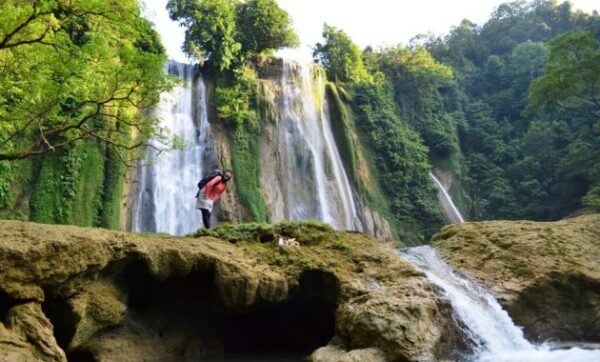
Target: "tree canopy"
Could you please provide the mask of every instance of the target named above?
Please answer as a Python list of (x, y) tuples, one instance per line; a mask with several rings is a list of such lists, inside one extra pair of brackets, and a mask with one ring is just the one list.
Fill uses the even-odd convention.
[(285, 47), (294, 47), (298, 45), (299, 41), (297, 36), (291, 28), (292, 21), (288, 13), (279, 7), (275, 0), (249, 0), (241, 3), (237, 6), (239, 40), (242, 45), (243, 52), (251, 54), (257, 54)]
[(324, 43), (316, 43), (313, 54), (316, 62), (320, 63), (326, 69), (328, 77), (331, 81), (346, 82), (357, 82), (369, 77), (368, 73), (363, 63), (362, 54), (358, 47), (345, 32), (330, 25), (324, 24), (323, 33)]
[(584, 32), (568, 33), (555, 38), (548, 43), (550, 51), (545, 73), (543, 76), (533, 81), (531, 85), (530, 102), (530, 109), (537, 107), (547, 108), (555, 106), (566, 110), (570, 110), (600, 122), (600, 39), (596, 38), (593, 32)]
[[(350, 91), (352, 103), (367, 101), (378, 106), (354, 108), (359, 126), (368, 121), (369, 135), (391, 129), (391, 124), (406, 124), (418, 133), (428, 149), (429, 162), (442, 170), (452, 172), (457, 187), (453, 195), (470, 219), (525, 218), (544, 220), (557, 219), (586, 206), (600, 208), (600, 134), (599, 108), (600, 66), (600, 16), (577, 11), (567, 2), (561, 4), (551, 0), (537, 0), (532, 2), (516, 1), (500, 5), (488, 21), (481, 25), (464, 20), (443, 37), (433, 37), (410, 46), (399, 46), (380, 49), (367, 48), (361, 53), (343, 31), (325, 25), (324, 42), (316, 45), (314, 58), (327, 69), (330, 79), (343, 83)], [(376, 154), (386, 154), (386, 163), (402, 152), (392, 142), (378, 137), (370, 140), (371, 145), (380, 147)], [(425, 188), (426, 178), (405, 176), (409, 169), (416, 170), (416, 164), (397, 166), (403, 173), (400, 179), (422, 180), (421, 188)], [(383, 88), (376, 92), (360, 79), (365, 67), (372, 78), (371, 86), (378, 84)], [(400, 116), (394, 114), (385, 98), (393, 97)], [(413, 204), (426, 204), (427, 196), (413, 198)], [(402, 187), (394, 187), (389, 193), (403, 194)], [(411, 142), (400, 136), (396, 136), (406, 148)], [(382, 122), (382, 112), (394, 122)]]
[(148, 144), (149, 138), (157, 134), (156, 121), (143, 113), (157, 103), (160, 93), (169, 86), (162, 68), (166, 57), (156, 34), (149, 23), (141, 17), (137, 2), (133, 0), (115, 2), (74, 0), (69, 2), (54, 0), (30, 1), (6, 0), (0, 6), (0, 121), (0, 160), (14, 160), (42, 154), (70, 145), (80, 140), (91, 139), (107, 145), (126, 161), (126, 151)]
[(470, 219), (507, 218), (557, 219), (597, 201), (599, 169), (588, 162), (599, 163), (600, 138), (593, 125), (598, 123), (597, 93), (598, 81), (598, 33), (600, 16), (574, 10), (570, 4), (547, 0), (538, 0), (532, 2), (516, 1), (500, 5), (487, 22), (479, 26), (464, 20), (446, 36), (430, 40), (425, 46), (437, 60), (453, 67), (455, 77), (449, 88), (441, 88), (437, 94), (444, 100), (435, 108), (455, 123), (464, 167), (463, 171), (470, 207)]
[(242, 2), (237, 0), (169, 0), (167, 7), (172, 19), (180, 22), (182, 26), (186, 27), (186, 35), (183, 49), (188, 54), (204, 61), (213, 68), (222, 71), (243, 66), (248, 58), (284, 47), (290, 47), (298, 45), (298, 38), (291, 28), (291, 19), (287, 13), (278, 6), (275, 0), (251, 0)]

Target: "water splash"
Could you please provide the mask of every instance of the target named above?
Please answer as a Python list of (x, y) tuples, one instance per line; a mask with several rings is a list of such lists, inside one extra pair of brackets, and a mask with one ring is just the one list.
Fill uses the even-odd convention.
[(468, 341), (473, 347), (474, 353), (465, 359), (468, 361), (505, 362), (528, 361), (560, 361), (585, 362), (600, 361), (600, 350), (587, 350), (576, 348), (561, 350), (552, 350), (550, 344), (533, 345), (524, 338), (522, 330), (514, 324), (507, 313), (486, 289), (458, 274), (446, 263), (439, 256), (434, 249), (428, 246), (422, 246), (409, 249), (402, 253), (413, 265), (426, 274), (430, 281), (440, 287), (451, 304), (455, 314), (462, 323), (464, 333)]

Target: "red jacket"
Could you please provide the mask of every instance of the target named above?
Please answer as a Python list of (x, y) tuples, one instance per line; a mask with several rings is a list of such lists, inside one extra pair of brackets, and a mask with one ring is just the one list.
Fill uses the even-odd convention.
[(204, 196), (209, 199), (215, 202), (220, 199), (220, 198), (227, 187), (226, 183), (221, 182), (222, 178), (221, 176), (216, 176), (210, 181), (206, 185), (204, 189)]

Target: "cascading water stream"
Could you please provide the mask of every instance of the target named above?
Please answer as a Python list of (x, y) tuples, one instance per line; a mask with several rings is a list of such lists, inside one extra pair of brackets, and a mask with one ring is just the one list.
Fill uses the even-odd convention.
[(482, 287), (461, 276), (439, 257), (434, 249), (428, 246), (422, 246), (409, 249), (401, 253), (406, 258), (416, 267), (427, 275), (430, 281), (440, 287), (451, 304), (456, 317), (462, 322), (464, 333), (468, 341), (473, 347), (473, 354), (463, 359), (467, 361), (512, 362), (520, 361), (577, 362), (600, 361), (600, 350), (587, 350), (576, 348), (561, 350), (557, 349), (552, 350), (549, 344), (537, 346), (532, 344), (525, 339), (520, 328), (516, 326), (492, 295)]
[(341, 201), (342, 201), (345, 212), (345, 224), (347, 229), (352, 230), (350, 229), (360, 230), (360, 221), (358, 220), (356, 204), (354, 199), (352, 190), (346, 173), (342, 163), (341, 157), (334, 140), (329, 114), (328, 102), (325, 99), (325, 103), (321, 113), (323, 122), (323, 132), (329, 154), (333, 156), (333, 170), (337, 188), (340, 192)]
[[(337, 228), (360, 230), (361, 226), (357, 216), (356, 203), (336, 145), (332, 133), (325, 96), (323, 79), (320, 73), (316, 73), (313, 66), (306, 66), (290, 61), (283, 61), (282, 98), (280, 110), (283, 133), (281, 137), (284, 147), (285, 164), (283, 165), (285, 178), (286, 219), (309, 219), (314, 218), (332, 225)], [(330, 171), (328, 176), (327, 165)]]
[(163, 94), (155, 115), (160, 118), (160, 125), (184, 142), (184, 147), (159, 154), (151, 147), (148, 152), (149, 165), (141, 167), (139, 192), (133, 214), (133, 231), (163, 232), (175, 235), (181, 235), (190, 233), (200, 228), (201, 220), (195, 207), (194, 196), (197, 190), (196, 184), (206, 170), (216, 164), (213, 144), (207, 114), (206, 93), (204, 81), (196, 66), (169, 61), (167, 72), (183, 79), (183, 84), (169, 93)]
[(448, 219), (452, 223), (464, 223), (464, 219), (460, 212), (454, 203), (449, 194), (440, 181), (433, 173), (430, 173), (430, 177), (434, 182), (434, 184), (438, 191), (438, 199), (444, 213)]

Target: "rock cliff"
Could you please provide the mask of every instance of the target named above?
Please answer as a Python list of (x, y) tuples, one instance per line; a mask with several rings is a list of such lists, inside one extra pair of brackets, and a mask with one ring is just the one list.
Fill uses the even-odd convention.
[(600, 215), (595, 214), (555, 222), (497, 221), (465, 224), (445, 227), (433, 240), (433, 244), (455, 268), (492, 290), (517, 324), (523, 326), (528, 339), (541, 342), (548, 339), (570, 341), (600, 342)]
[[(299, 358), (311, 355), (315, 361), (341, 361), (361, 359), (402, 361), (433, 360), (448, 356), (460, 344), (448, 303), (438, 297), (438, 291), (422, 274), (396, 255), (393, 247), (361, 234), (336, 232), (321, 224), (290, 222), (274, 225), (252, 224), (232, 226), (224, 225), (200, 236), (179, 238), (156, 235), (150, 236), (68, 226), (53, 226), (19, 222), (1, 221), (0, 229), (0, 360), (79, 361), (138, 361), (143, 360), (194, 361), (210, 358), (260, 357)], [(281, 236), (297, 238), (302, 247), (279, 246), (276, 240)]]

